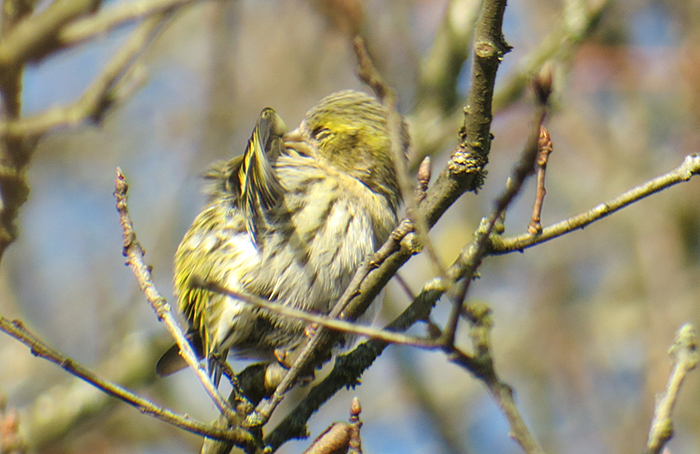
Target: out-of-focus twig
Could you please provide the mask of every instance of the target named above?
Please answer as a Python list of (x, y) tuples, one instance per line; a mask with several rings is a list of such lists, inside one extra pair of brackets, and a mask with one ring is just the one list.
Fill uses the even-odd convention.
[(126, 24), (165, 13), (171, 12), (181, 7), (202, 0), (142, 0), (121, 3), (102, 9), (94, 15), (80, 18), (68, 24), (57, 33), (57, 44), (62, 48), (67, 48), (94, 38)]
[(417, 116), (423, 118), (422, 112), (428, 113), (431, 117), (436, 116), (440, 117), (453, 110), (458, 100), (457, 85), (462, 68), (469, 55), (471, 48), (471, 39), (478, 14), (481, 1), (476, 0), (450, 0), (447, 5), (441, 22), (436, 31), (430, 51), (421, 63), (420, 68), (418, 92)]
[(433, 154), (447, 140), (452, 139), (463, 115), (459, 104), (460, 96), (457, 88), (460, 75), (471, 50), (471, 41), (481, 4), (481, 0), (451, 0), (447, 5), (441, 22), (437, 30), (430, 50), (420, 65), (416, 108), (411, 113), (410, 117), (412, 125), (414, 148), (410, 157), (411, 167), (415, 167), (425, 156)]
[[(591, 35), (610, 4), (611, 0), (595, 0), (583, 8), (577, 7), (588, 2), (574, 1), (567, 1), (563, 19), (552, 24), (552, 29), (539, 45), (516, 63), (516, 68), (495, 92), (493, 99), (493, 111), (500, 111), (520, 99), (530, 81), (548, 61), (567, 62), (583, 42)], [(432, 154), (441, 148), (452, 136), (454, 128), (462, 115), (461, 109), (456, 109), (441, 116), (433, 114), (429, 109), (423, 109), (419, 106), (412, 118), (414, 137), (414, 154), (411, 158), (411, 166), (417, 165), (424, 156)]]
[(665, 391), (657, 396), (656, 404), (653, 418), (649, 433), (645, 454), (660, 454), (665, 444), (673, 437), (673, 425), (671, 414), (676, 403), (681, 386), (688, 372), (694, 369), (700, 360), (700, 354), (698, 347), (697, 333), (691, 324), (684, 324), (677, 333), (674, 342), (669, 351), (673, 364), (666, 387)]
[(79, 100), (71, 106), (64, 108), (54, 108), (44, 113), (25, 119), (20, 116), (21, 75), (26, 59), (51, 51), (48, 47), (53, 46), (56, 33), (73, 20), (94, 10), (100, 2), (93, 0), (60, 0), (53, 3), (42, 12), (13, 24), (3, 23), (3, 32), (0, 42), (0, 94), (2, 98), (0, 120), (0, 259), (9, 244), (15, 239), (17, 234), (14, 222), (21, 206), (27, 200), (29, 189), (25, 177), (24, 170), (36, 148), (39, 137), (54, 128), (61, 126), (72, 126), (89, 120), (100, 121), (110, 107), (128, 97), (138, 85), (143, 74), (136, 71), (134, 63), (161, 28), (169, 16), (168, 12), (162, 12), (146, 20), (132, 33), (130, 38), (108, 63), (105, 68)]
[(3, 37), (0, 41), (0, 74), (5, 74), (9, 71), (22, 67), (27, 61), (39, 59), (56, 49), (56, 34), (67, 24), (79, 17), (95, 11), (102, 0), (55, 0), (45, 10), (23, 19), (7, 33), (3, 33)]
[(137, 29), (133, 31), (129, 39), (112, 58), (78, 101), (67, 107), (55, 107), (48, 111), (31, 117), (0, 123), (0, 136), (18, 137), (39, 136), (54, 128), (75, 126), (89, 119), (99, 122), (114, 103), (120, 101), (129, 94), (131, 90), (121, 90), (133, 86), (133, 77), (142, 77), (143, 74), (133, 72), (135, 62), (165, 24), (170, 15), (165, 13), (161, 13), (144, 21)]
[[(467, 454), (471, 451), (464, 440), (464, 434), (450, 411), (435, 398), (435, 393), (432, 382), (424, 377), (422, 365), (416, 361), (409, 349), (398, 348), (391, 351), (391, 355), (399, 369), (399, 379), (403, 389), (401, 394), (407, 394), (409, 399), (420, 409), (422, 422), (424, 426), (432, 428), (435, 437), (442, 445), (439, 451), (445, 454)], [(395, 382), (394, 387), (400, 384)]]
[[(53, 445), (62, 437), (66, 436), (81, 421), (89, 420), (107, 411), (114, 400), (107, 394), (94, 387), (89, 383), (77, 377), (66, 375), (65, 380), (61, 380), (44, 391), (28, 405), (18, 408), (22, 422), (22, 432), (30, 443), (30, 450), (40, 452), (47, 447)], [(154, 365), (166, 345), (160, 340), (148, 339), (138, 335), (129, 335), (118, 344), (94, 369), (96, 375), (108, 378), (112, 382), (118, 383), (127, 388), (146, 386), (156, 378)], [(45, 405), (47, 401), (52, 402), (50, 406)]]
[(493, 106), (495, 110), (501, 110), (519, 99), (534, 76), (539, 73), (544, 65), (550, 61), (564, 61), (569, 60), (579, 46), (596, 28), (607, 8), (612, 2), (608, 0), (596, 0), (592, 2), (566, 1), (562, 19), (554, 22), (550, 32), (539, 45), (518, 61), (516, 68), (504, 82), (494, 96)]
[[(36, 147), (36, 143), (28, 143), (23, 140), (15, 138), (5, 138), (0, 135), (0, 261), (4, 253), (5, 249), (17, 237), (17, 230), (14, 222), (20, 207), (28, 198), (29, 188), (23, 170), (28, 162), (27, 151)], [(21, 102), (22, 76), (25, 65), (17, 65), (0, 72), (0, 122), (13, 121), (21, 116)], [(16, 1), (7, 1), (2, 3), (2, 27), (0, 31), (0, 50), (9, 37), (13, 35), (23, 20), (31, 14), (33, 9), (33, 4)]]

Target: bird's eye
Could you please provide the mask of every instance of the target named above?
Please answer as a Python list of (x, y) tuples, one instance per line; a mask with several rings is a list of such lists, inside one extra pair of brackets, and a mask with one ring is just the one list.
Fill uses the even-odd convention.
[(330, 135), (330, 130), (321, 126), (319, 126), (314, 129), (311, 134), (314, 139), (318, 140), (322, 140), (326, 138)]

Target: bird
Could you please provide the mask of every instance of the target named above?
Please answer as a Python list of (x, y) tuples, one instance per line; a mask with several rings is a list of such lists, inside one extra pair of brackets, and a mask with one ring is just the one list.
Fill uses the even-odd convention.
[[(205, 173), (207, 202), (186, 233), (176, 252), (174, 281), (178, 307), (189, 325), (188, 336), (200, 355), (207, 360), (209, 372), (217, 387), (221, 376), (221, 365), (230, 350), (238, 358), (274, 361), (302, 345), (307, 333), (307, 323), (253, 306), (231, 293), (262, 298), (272, 303), (321, 315), (328, 314), (345, 290), (361, 262), (383, 244), (397, 224), (401, 198), (388, 123), (389, 111), (372, 96), (355, 90), (345, 90), (326, 96), (308, 111), (298, 127), (290, 132), (273, 108), (262, 109), (243, 155), (216, 163)], [(175, 345), (157, 364), (158, 374), (166, 375), (184, 366)], [(402, 122), (400, 147), (408, 148), (408, 134)], [(207, 281), (232, 292), (218, 292), (201, 284)]]

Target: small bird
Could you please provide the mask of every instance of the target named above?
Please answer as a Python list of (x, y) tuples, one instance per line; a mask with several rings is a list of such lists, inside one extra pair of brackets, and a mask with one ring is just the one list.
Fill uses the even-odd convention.
[[(303, 343), (307, 323), (251, 306), (240, 299), (205, 288), (202, 283), (211, 282), (237, 293), (263, 298), (273, 303), (318, 314), (328, 314), (343, 293), (361, 262), (383, 244), (397, 223), (397, 212), (401, 200), (387, 122), (388, 110), (368, 94), (348, 90), (328, 95), (309, 111), (297, 129), (287, 132), (283, 122), (273, 109), (267, 108), (262, 111), (243, 155), (228, 161), (216, 163), (206, 175), (208, 203), (189, 228), (177, 251), (175, 259), (175, 288), (179, 309), (187, 320), (193, 345), (207, 359), (210, 374), (217, 385), (221, 374), (219, 363), (225, 360), (230, 348), (238, 358), (269, 360), (279, 359)], [(178, 351), (175, 346), (157, 363), (158, 374), (166, 375), (180, 368)], [(407, 146), (407, 134), (403, 131), (403, 147)]]

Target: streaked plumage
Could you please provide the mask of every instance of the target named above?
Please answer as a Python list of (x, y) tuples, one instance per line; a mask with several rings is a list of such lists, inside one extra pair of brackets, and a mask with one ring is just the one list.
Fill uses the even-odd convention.
[(285, 305), (318, 313), (327, 313), (342, 294), (360, 263), (384, 242), (397, 222), (399, 196), (386, 120), (388, 111), (370, 96), (354, 91), (344, 91), (326, 97), (308, 112), (299, 128), (284, 135), (284, 125), (271, 108), (263, 110), (243, 156), (217, 164), (207, 173), (209, 202), (195, 220), (178, 248), (175, 263), (175, 286), (179, 308), (187, 319), (193, 332), (201, 336), (204, 356), (210, 359), (210, 369), (219, 380), (213, 358), (226, 356), (228, 349), (233, 349), (237, 357), (272, 358), (276, 349), (292, 349), (304, 339), (304, 323), (254, 308), (236, 299), (191, 286), (194, 276), (200, 281), (212, 281), (237, 292), (254, 295)]

